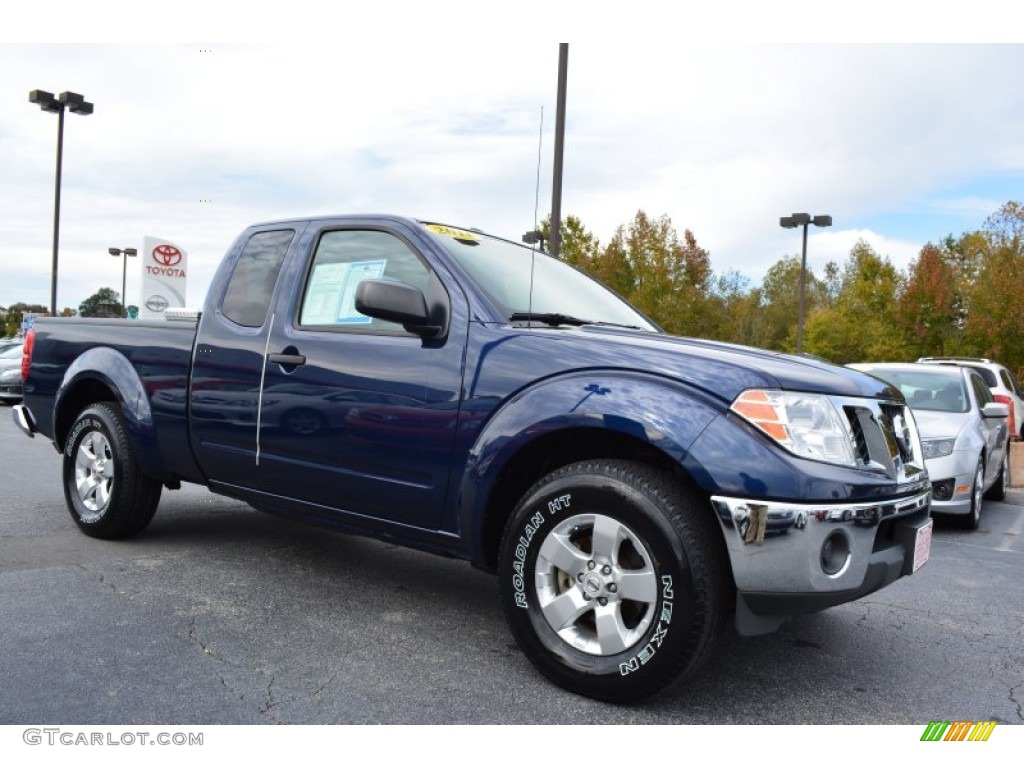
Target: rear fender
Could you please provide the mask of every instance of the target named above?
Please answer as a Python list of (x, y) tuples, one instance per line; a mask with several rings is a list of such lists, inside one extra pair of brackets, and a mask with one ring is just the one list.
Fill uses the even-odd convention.
[(79, 412), (99, 398), (96, 394), (100, 387), (109, 391), (117, 402), (125, 419), (129, 440), (143, 471), (152, 478), (164, 480), (167, 473), (157, 445), (156, 430), (149, 400), (140, 376), (131, 363), (123, 354), (109, 347), (94, 347), (84, 352), (71, 363), (55, 395), (53, 417), (55, 445), (61, 449), (73, 423)]

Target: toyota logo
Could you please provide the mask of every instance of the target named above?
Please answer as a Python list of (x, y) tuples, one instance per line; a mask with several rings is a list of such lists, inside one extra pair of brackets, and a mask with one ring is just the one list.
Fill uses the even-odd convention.
[(182, 259), (182, 252), (176, 247), (169, 244), (163, 244), (154, 248), (152, 252), (152, 258), (158, 264), (169, 267), (177, 265)]
[(161, 295), (152, 295), (145, 303), (146, 307), (153, 312), (163, 312), (169, 305), (169, 301)]

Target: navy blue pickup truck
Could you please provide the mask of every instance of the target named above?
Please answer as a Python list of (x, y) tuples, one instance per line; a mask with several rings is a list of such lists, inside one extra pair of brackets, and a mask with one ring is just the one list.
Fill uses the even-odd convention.
[(773, 631), (789, 616), (857, 599), (917, 570), (927, 559), (931, 540), (930, 488), (914, 419), (899, 392), (875, 378), (813, 360), (726, 344), (668, 336), (617, 296), (556, 258), (477, 231), (387, 215), (278, 221), (250, 227), (233, 244), (215, 277), (204, 308), (188, 321), (40, 320), (27, 341), (23, 364), (24, 402), (13, 415), (23, 432), (45, 434), (63, 456), (63, 486), (71, 517), (90, 536), (114, 539), (139, 534), (151, 520), (163, 489), (196, 482), (263, 511), (469, 560), (497, 576), (511, 632), (538, 670), (558, 684), (587, 696), (620, 701), (640, 698), (695, 672), (713, 650), (718, 632), (730, 618), (744, 635)]

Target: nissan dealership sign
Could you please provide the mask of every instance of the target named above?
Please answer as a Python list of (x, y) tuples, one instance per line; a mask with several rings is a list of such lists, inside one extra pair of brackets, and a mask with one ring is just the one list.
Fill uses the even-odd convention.
[(143, 319), (160, 318), (168, 307), (185, 307), (187, 279), (187, 253), (177, 245), (167, 240), (145, 236), (141, 262), (143, 275), (142, 286), (142, 299), (139, 305), (139, 317)]

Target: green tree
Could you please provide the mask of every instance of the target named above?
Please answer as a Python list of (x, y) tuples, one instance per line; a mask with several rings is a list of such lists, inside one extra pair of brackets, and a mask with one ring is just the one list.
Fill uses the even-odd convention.
[(843, 270), (835, 305), (821, 307), (807, 319), (805, 330), (805, 350), (841, 364), (858, 361), (904, 360), (911, 354), (911, 347), (896, 318), (897, 301), (903, 286), (903, 276), (886, 257), (878, 255), (866, 241), (856, 243)]
[(124, 314), (124, 308), (120, 301), (120, 294), (112, 288), (102, 287), (94, 294), (83, 301), (80, 305), (78, 311), (80, 316), (85, 317), (113, 316), (121, 318)]
[[(761, 346), (780, 351), (795, 352), (799, 310), (799, 297), (801, 270), (801, 259), (797, 256), (789, 256), (779, 260), (768, 269), (762, 282), (762, 312), (764, 333)], [(816, 278), (812, 269), (808, 267), (805, 272), (805, 325), (814, 310), (825, 303), (826, 289), (824, 283)]]
[(710, 304), (715, 324), (709, 331), (708, 336), (724, 341), (752, 346), (766, 347), (766, 332), (762, 302), (763, 295), (761, 288), (751, 288), (750, 279), (732, 270), (715, 278)]
[(1009, 246), (1019, 251), (1024, 237), (1024, 206), (1016, 201), (1008, 201), (997, 211), (988, 217), (982, 227), (990, 242), (997, 245)]
[(20, 331), (24, 315), (49, 316), (49, 308), (39, 304), (29, 304), (21, 302), (17, 302), (7, 307), (5, 315), (0, 320), (0, 335), (5, 336), (13, 336)]
[[(569, 214), (562, 222), (561, 229), (561, 241), (559, 258), (577, 268), (589, 273), (593, 272), (600, 253), (600, 244), (596, 236), (588, 230), (578, 217)], [(550, 217), (542, 222), (541, 229), (547, 242), (550, 235)]]

